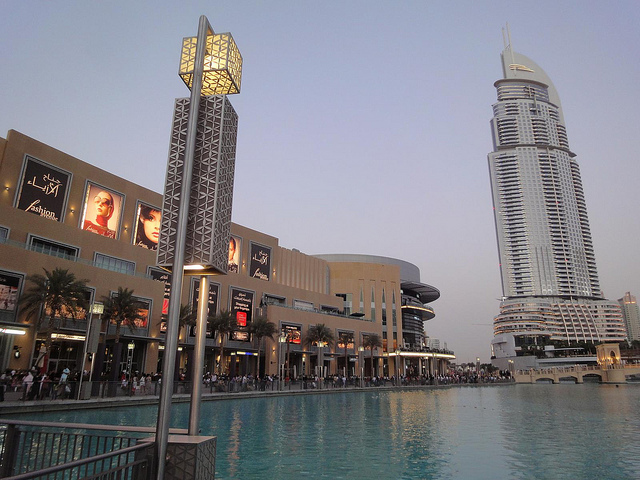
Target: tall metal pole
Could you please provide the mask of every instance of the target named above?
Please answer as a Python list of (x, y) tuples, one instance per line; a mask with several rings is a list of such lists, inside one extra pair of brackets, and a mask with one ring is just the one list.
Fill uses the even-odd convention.
[(194, 71), (190, 99), (190, 104), (180, 198), (180, 206), (177, 223), (174, 260), (172, 269), (173, 275), (171, 288), (164, 356), (163, 361), (162, 385), (159, 403), (158, 421), (156, 430), (157, 480), (164, 480), (164, 476), (169, 430), (169, 425), (173, 387), (174, 369), (178, 342), (179, 324), (187, 226), (188, 214), (196, 140), (197, 126), (201, 92), (206, 39), (209, 26), (205, 16), (201, 16), (199, 20)]
[(209, 279), (208, 275), (201, 275), (200, 280), (198, 306), (196, 325), (196, 335), (193, 359), (192, 382), (192, 393), (190, 407), (188, 435), (199, 435), (200, 407), (203, 381), (202, 376), (203, 369), (206, 337), (206, 330), (208, 311)]

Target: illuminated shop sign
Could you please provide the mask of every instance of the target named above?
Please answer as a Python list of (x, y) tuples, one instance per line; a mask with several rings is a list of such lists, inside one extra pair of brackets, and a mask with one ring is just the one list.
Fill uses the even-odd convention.
[(139, 202), (136, 211), (134, 238), (134, 244), (151, 250), (157, 250), (158, 245), (162, 213), (160, 209), (156, 207)]
[(228, 258), (228, 273), (238, 273), (241, 255), (242, 245), (242, 238), (232, 235), (231, 234), (230, 239)]
[(268, 281), (270, 276), (271, 248), (260, 245), (251, 243), (249, 276), (255, 278)]
[(17, 208), (58, 222), (62, 221), (65, 203), (70, 182), (71, 174), (63, 171), (27, 155), (25, 161), (22, 178), (20, 184), (20, 191), (17, 204)]
[(124, 200), (124, 196), (101, 186), (88, 182), (86, 191), (82, 217), (81, 221), (82, 229), (88, 231), (111, 238), (117, 238), (117, 232), (119, 227)]
[(252, 319), (254, 293), (242, 290), (233, 288), (231, 290), (231, 311), (238, 325), (238, 330), (232, 333), (231, 339), (241, 341), (249, 341), (248, 328)]

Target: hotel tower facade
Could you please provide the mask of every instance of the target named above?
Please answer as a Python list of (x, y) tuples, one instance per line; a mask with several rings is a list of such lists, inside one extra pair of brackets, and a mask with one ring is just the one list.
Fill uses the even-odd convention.
[(503, 294), (499, 315), (494, 320), (493, 357), (500, 358), (517, 356), (528, 350), (544, 350), (544, 346), (554, 341), (579, 342), (618, 342), (625, 339), (625, 330), (619, 306), (605, 299), (601, 291), (579, 167), (576, 156), (570, 149), (559, 96), (549, 77), (538, 65), (525, 56), (514, 52), (509, 44), (502, 53), (503, 78), (495, 82), (497, 101), (493, 106), (492, 130), (493, 150), (488, 156)]

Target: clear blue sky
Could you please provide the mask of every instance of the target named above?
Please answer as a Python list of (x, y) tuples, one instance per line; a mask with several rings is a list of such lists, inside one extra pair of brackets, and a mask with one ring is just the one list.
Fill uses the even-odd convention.
[(493, 316), (497, 313), (501, 292), (486, 154), (491, 150), (489, 122), (496, 97), (493, 84), (501, 75), (502, 26), (509, 22), (514, 48), (537, 62), (552, 78), (562, 100), (570, 145), (580, 162), (602, 287), (609, 298), (618, 299), (627, 291), (640, 295), (640, 229), (638, 191), (640, 176), (640, 1), (558, 1), (301, 1), (29, 1), (5, 0), (0, 3), (0, 136), (12, 128), (97, 166), (161, 193), (163, 187), (174, 98), (189, 95), (177, 74), (181, 37), (195, 36), (199, 15), (206, 14), (216, 32), (231, 31), (244, 57), (243, 92), (230, 98), (240, 116), (233, 221), (278, 237), (282, 246), (309, 253), (362, 253), (395, 257), (417, 264), (423, 281), (439, 288), (443, 296), (433, 305), (438, 316), (427, 324), (427, 332), (456, 351), (459, 361), (488, 360)]

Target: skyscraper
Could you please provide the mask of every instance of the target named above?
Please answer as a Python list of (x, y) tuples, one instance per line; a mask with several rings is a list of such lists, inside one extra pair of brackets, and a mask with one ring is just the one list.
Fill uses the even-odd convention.
[(627, 331), (627, 337), (629, 342), (640, 340), (640, 309), (637, 303), (636, 297), (629, 292), (626, 292), (623, 298), (617, 299), (621, 307)]
[(494, 104), (492, 121), (493, 151), (488, 155), (503, 293), (499, 314), (494, 320), (493, 354), (497, 357), (508, 357), (529, 348), (536, 348), (555, 340), (578, 342), (622, 341), (626, 337), (618, 303), (604, 299), (600, 287), (582, 183), (576, 156), (570, 149), (559, 96), (549, 77), (538, 65), (525, 56), (515, 52), (508, 44), (502, 54), (503, 78), (495, 82), (498, 102)]

